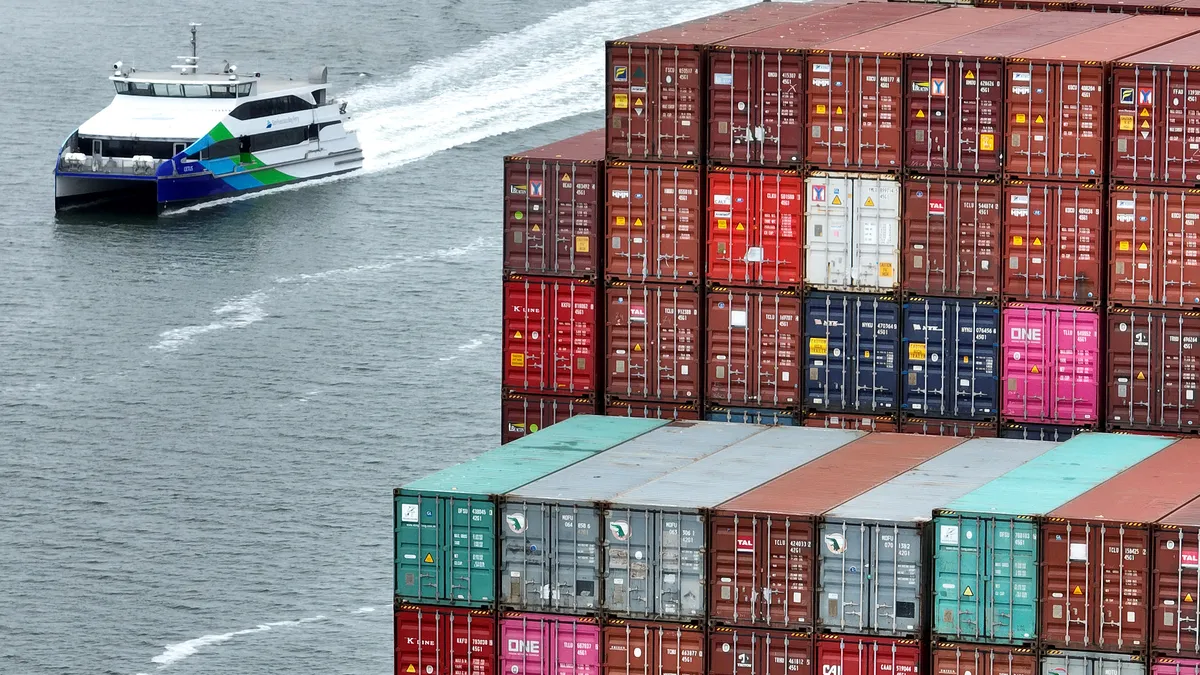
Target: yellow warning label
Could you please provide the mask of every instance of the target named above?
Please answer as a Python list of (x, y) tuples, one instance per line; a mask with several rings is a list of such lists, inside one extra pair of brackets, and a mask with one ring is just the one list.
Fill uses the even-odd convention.
[(1184, 601), (1187, 602), (1193, 602), (1193, 598), (1191, 594), (1189, 593), (1188, 592), (1185, 596)]
[(823, 104), (817, 104), (816, 107), (816, 113), (819, 114), (825, 114), (826, 112), (826, 106)]
[(871, 357), (871, 353), (869, 350), (865, 350), (863, 354), (863, 358), (865, 358), (869, 359)]
[(1080, 586), (1077, 585), (1074, 589), (1072, 593), (1074, 595), (1083, 595), (1082, 591)]
[(1118, 249), (1121, 251), (1128, 251), (1130, 248), (1130, 243), (1127, 241), (1120, 241), (1118, 244)]
[(623, 93), (614, 93), (613, 106), (617, 109), (628, 109), (628, 95)]
[(745, 228), (744, 224), (740, 223), (738, 223), (735, 228), (735, 231), (741, 232), (745, 230)]
[(1129, 131), (1134, 129), (1134, 124), (1135, 118), (1131, 115), (1120, 115), (1119, 120), (1119, 128), (1123, 131)]
[(510, 366), (515, 367), (524, 367), (525, 363), (525, 355), (522, 353), (512, 353), (510, 356)]
[(923, 119), (925, 116), (923, 110), (918, 110), (918, 111), (915, 116), (918, 119)]
[(1021, 113), (1017, 113), (1016, 118), (1016, 122), (1019, 123), (1024, 123), (1026, 122), (1026, 118), (1025, 114)]
[(864, 202), (864, 206), (869, 207), (874, 207), (875, 205), (871, 197), (868, 196)]
[(974, 594), (970, 586), (966, 586), (964, 589), (963, 594), (964, 597), (973, 597)]
[(835, 195), (832, 201), (833, 206), (834, 205), (841, 205), (842, 203), (839, 196)]
[(1149, 117), (1150, 115), (1148, 109), (1144, 108), (1140, 112), (1139, 116), (1145, 118)]
[(615, 220), (615, 224), (619, 226), (626, 226), (626, 220), (625, 216), (616, 216)]
[(965, 79), (970, 80), (975, 79), (975, 77), (972, 70), (968, 70), (965, 75)]
[(531, 231), (534, 232), (540, 232), (541, 230), (540, 226), (535, 224), (534, 226), (533, 224)]
[(985, 133), (980, 135), (980, 147), (981, 151), (995, 151), (994, 135), (990, 133)]
[(1035, 118), (1034, 123), (1039, 124), (1045, 123), (1043, 118), (1040, 114)]
[(839, 105), (835, 110), (835, 114), (839, 115), (843, 114), (843, 110)]
[(1013, 245), (1018, 246), (1023, 245), (1023, 237), (1019, 235), (1014, 235), (1012, 239)]
[(433, 563), (434, 559), (431, 553), (427, 553), (427, 554), (424, 559), (425, 564), (426, 563)]
[(635, 352), (642, 352), (642, 347), (639, 343), (635, 343), (633, 350)]
[(724, 230), (728, 228), (727, 220), (723, 219), (718, 219), (717, 224), (717, 230)]
[(643, 100), (639, 98), (635, 99), (634, 105), (640, 108), (643, 104)]
[(1032, 243), (1033, 246), (1040, 246), (1043, 244), (1042, 243), (1039, 237), (1035, 237), (1035, 238)]
[(964, 364), (969, 363), (969, 356), (964, 356), (963, 355), (962, 360)]
[(1139, 371), (1136, 378), (1138, 380), (1146, 380), (1145, 375), (1143, 371)]
[(516, 339), (522, 339), (523, 335), (519, 330), (514, 333), (513, 338)]
[(926, 344), (922, 343), (910, 343), (908, 351), (910, 360), (924, 361), (926, 359), (927, 349)]
[(893, 266), (891, 262), (880, 262), (879, 265), (879, 276), (889, 278), (893, 276)]
[(564, 173), (562, 178), (562, 182), (571, 182), (571, 178), (570, 178), (569, 174)]
[(581, 253), (588, 253), (590, 250), (590, 239), (586, 236), (576, 236), (575, 245), (575, 251)]
[(1144, 120), (1143, 121), (1141, 125), (1141, 128), (1145, 129), (1149, 129), (1150, 127), (1148, 121)]
[(1148, 251), (1148, 246), (1144, 243), (1140, 244), (1140, 245), (1138, 250), (1144, 252), (1144, 251)]
[(416, 670), (414, 666), (410, 664), (407, 668), (405, 672), (408, 673), (414, 673), (417, 671)]
[(1031, 374), (1039, 374), (1040, 372), (1039, 368), (1035, 365), (1031, 368)]
[(823, 338), (816, 338), (814, 337), (809, 339), (809, 351), (812, 356), (827, 356), (827, 339)]
[(633, 225), (636, 227), (642, 227), (643, 223), (641, 219), (639, 218), (635, 218)]

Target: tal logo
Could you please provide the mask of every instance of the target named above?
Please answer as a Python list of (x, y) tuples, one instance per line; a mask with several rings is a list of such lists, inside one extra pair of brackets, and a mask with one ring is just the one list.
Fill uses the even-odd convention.
[(736, 551), (739, 553), (754, 553), (754, 543), (752, 537), (738, 536), (736, 539)]

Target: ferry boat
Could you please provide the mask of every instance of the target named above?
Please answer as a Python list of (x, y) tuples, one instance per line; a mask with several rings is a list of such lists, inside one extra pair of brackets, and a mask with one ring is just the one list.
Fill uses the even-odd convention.
[(112, 102), (73, 132), (61, 146), (55, 171), (55, 210), (103, 204), (158, 211), (353, 171), (362, 167), (363, 155), (355, 133), (346, 129), (347, 103), (329, 98), (327, 67), (318, 66), (303, 80), (264, 77), (261, 73), (243, 74), (227, 61), (215, 75), (198, 73), (196, 30), (200, 23), (191, 25), (191, 56), (182, 56), (172, 72), (141, 72), (118, 61), (110, 78), (117, 92)]

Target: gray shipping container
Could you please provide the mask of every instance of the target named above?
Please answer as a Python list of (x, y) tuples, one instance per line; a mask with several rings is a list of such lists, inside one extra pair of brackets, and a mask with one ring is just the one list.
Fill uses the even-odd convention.
[(739, 495), (862, 437), (865, 432), (801, 427), (774, 427), (696, 462), (616, 496), (604, 514), (603, 567), (604, 611), (625, 618), (676, 621), (702, 620), (706, 613), (707, 565), (707, 511)]
[(1140, 656), (1112, 653), (1047, 650), (1041, 659), (1041, 675), (1147, 675), (1147, 665)]
[(943, 506), (1058, 445), (1051, 442), (998, 439), (969, 440), (825, 513), (820, 528), (818, 588), (819, 624), (827, 631), (902, 637), (921, 637), (923, 610), (921, 604), (926, 580), (922, 567), (933, 510)]
[(601, 525), (603, 504), (624, 492), (706, 457), (728, 446), (766, 431), (770, 427), (758, 425), (679, 421), (667, 425), (506, 494), (501, 500), (500, 601), (503, 606), (524, 611), (551, 611), (585, 615), (599, 610)]

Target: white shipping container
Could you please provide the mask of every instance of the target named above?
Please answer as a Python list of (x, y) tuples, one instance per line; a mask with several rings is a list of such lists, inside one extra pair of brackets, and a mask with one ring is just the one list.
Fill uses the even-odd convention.
[(806, 179), (806, 239), (805, 285), (830, 290), (875, 292), (895, 290), (899, 285), (901, 185), (894, 177), (868, 174), (833, 172), (815, 172)]

